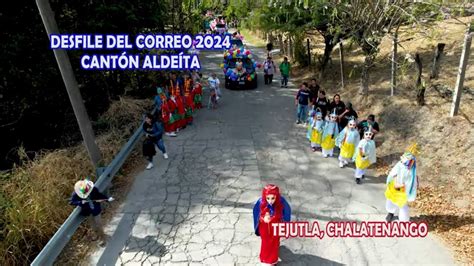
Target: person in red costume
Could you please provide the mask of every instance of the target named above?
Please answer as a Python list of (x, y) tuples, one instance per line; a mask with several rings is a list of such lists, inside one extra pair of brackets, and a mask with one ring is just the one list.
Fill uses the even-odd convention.
[(173, 95), (174, 95), (174, 90), (171, 88), (169, 88), (170, 96), (167, 101), (167, 103), (168, 111), (170, 115), (169, 122), (169, 130), (173, 132), (177, 132), (178, 126), (178, 121), (177, 119), (179, 118), (177, 114), (177, 104), (175, 99)]
[(278, 261), (279, 255), (280, 237), (273, 234), (272, 223), (290, 222), (291, 218), (291, 209), (285, 198), (280, 195), (279, 188), (275, 185), (269, 184), (264, 187), (262, 192), (262, 196), (255, 204), (253, 210), (254, 226), (255, 234), (261, 237), (260, 261), (264, 264), (269, 265), (275, 265)]
[(184, 90), (185, 110), (185, 117), (186, 123), (187, 125), (191, 125), (193, 121), (193, 114), (195, 106), (194, 105), (194, 101), (192, 92), (193, 86), (193, 81), (192, 76), (188, 75), (184, 83)]
[(165, 93), (163, 91), (161, 87), (157, 89), (158, 96), (160, 97), (160, 107), (158, 110), (158, 114), (161, 115), (162, 120), (164, 125), (165, 135), (175, 137), (176, 135), (175, 130), (172, 125), (170, 108), (169, 107), (168, 100)]
[(177, 118), (176, 124), (177, 128), (178, 131), (186, 127), (185, 112), (185, 107), (183, 98), (181, 95), (181, 91), (180, 87), (175, 87), (174, 92), (172, 97), (171, 97), (176, 104), (176, 108), (177, 114), (176, 118)]
[(196, 109), (201, 109), (202, 107), (202, 95), (203, 91), (202, 90), (202, 86), (200, 82), (196, 82), (194, 85), (194, 87), (192, 93), (193, 97), (194, 105)]

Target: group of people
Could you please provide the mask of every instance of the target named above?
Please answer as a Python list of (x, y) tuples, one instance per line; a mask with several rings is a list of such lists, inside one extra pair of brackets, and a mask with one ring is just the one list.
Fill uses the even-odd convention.
[[(263, 64), (264, 72), (264, 81), (266, 85), (268, 85), (272, 84), (273, 80), (273, 76), (276, 72), (276, 67), (274, 62), (271, 57), (269, 55)], [(281, 85), (282, 89), (283, 87), (287, 88), (288, 86), (288, 81), (291, 69), (291, 65), (289, 62), (287, 57), (284, 57), (284, 59), (282, 63), (280, 63), (279, 68), (281, 75)]]
[(143, 154), (148, 160), (147, 170), (153, 168), (153, 157), (156, 155), (155, 146), (162, 152), (164, 159), (168, 158), (163, 139), (163, 134), (172, 137), (176, 137), (177, 133), (193, 123), (193, 115), (195, 111), (202, 108), (202, 103), (203, 87), (200, 80), (202, 76), (199, 72), (195, 71), (189, 73), (181, 73), (173, 72), (160, 84), (156, 84), (156, 95), (154, 98), (155, 109), (154, 114), (150, 113), (146, 114), (145, 120), (143, 124), (143, 128), (146, 137), (143, 146)]
[(358, 121), (358, 115), (350, 102), (346, 104), (342, 101), (339, 94), (335, 94), (331, 103), (326, 97), (325, 91), (321, 89), (316, 80), (312, 79), (310, 85), (304, 81), (297, 93), (295, 100), (295, 104), (297, 107), (297, 124), (303, 123), (307, 128), (307, 132), (306, 136), (310, 143), (310, 147), (314, 153), (320, 149), (324, 158), (333, 157), (335, 147), (339, 147), (339, 166), (342, 168), (351, 162), (355, 162), (356, 168), (354, 176), (357, 184), (361, 184), (361, 179), (365, 177), (365, 170), (372, 164), (376, 163), (376, 158), (374, 136), (380, 130), (373, 114), (369, 115), (366, 120)]
[[(331, 102), (326, 98), (325, 91), (321, 89), (316, 80), (312, 79), (309, 86), (305, 81), (298, 90), (295, 100), (297, 108), (297, 124), (305, 123), (306, 129), (306, 137), (310, 143), (310, 147), (313, 152), (320, 150), (324, 158), (333, 157), (335, 148), (339, 150), (338, 155), (339, 167), (343, 168), (350, 163), (355, 163), (354, 177), (357, 184), (361, 184), (362, 180), (365, 176), (366, 169), (376, 162), (376, 145), (373, 137), (380, 132), (379, 124), (375, 120), (375, 115), (371, 114), (365, 119), (360, 121), (351, 103), (344, 104), (339, 94), (335, 94)], [(392, 222), (397, 206), (399, 209), (399, 221), (409, 221), (408, 207), (407, 202), (415, 200), (418, 183), (418, 178), (416, 174), (416, 162), (417, 148), (415, 143), (403, 154), (400, 160), (389, 173), (387, 177), (387, 186), (385, 194), (387, 199), (386, 206), (388, 213), (386, 220)]]
[(157, 86), (157, 94), (154, 99), (155, 109), (154, 114), (146, 114), (145, 120), (143, 124), (143, 128), (146, 138), (143, 145), (143, 153), (149, 162), (146, 168), (148, 170), (153, 168), (153, 157), (156, 155), (155, 146), (162, 152), (164, 158), (168, 160), (168, 155), (163, 140), (163, 134), (172, 137), (176, 137), (177, 133), (193, 123), (193, 116), (195, 112), (203, 107), (203, 84), (209, 88), (209, 100), (207, 106), (210, 109), (216, 109), (218, 105), (219, 100), (222, 96), (220, 88), (220, 82), (215, 73), (211, 74), (207, 81), (201, 82), (202, 74), (196, 71), (178, 74), (177, 72), (173, 72), (163, 83)]

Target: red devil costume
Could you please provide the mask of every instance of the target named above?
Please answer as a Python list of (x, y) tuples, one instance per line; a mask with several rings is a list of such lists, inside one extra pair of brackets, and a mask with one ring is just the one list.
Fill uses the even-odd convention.
[(186, 121), (184, 120), (185, 112), (184, 102), (182, 97), (181, 94), (181, 90), (179, 86), (177, 81), (175, 81), (171, 80), (170, 85), (170, 91), (172, 96), (170, 97), (176, 108), (175, 108), (173, 116), (176, 124), (176, 128), (178, 129), (183, 128), (186, 126)]
[(194, 103), (192, 91), (193, 85), (193, 81), (190, 77), (185, 80), (184, 85), (184, 90), (185, 110), (185, 118), (186, 124), (191, 124), (193, 120), (193, 116), (192, 115), (194, 111)]
[(169, 122), (169, 128), (171, 132), (175, 132), (177, 129), (178, 128), (177, 106), (176, 100), (172, 97), (174, 92), (170, 88), (169, 93), (170, 91), (170, 96), (168, 100), (167, 101), (167, 105), (168, 111), (170, 115)]
[(165, 93), (161, 91), (162, 92), (158, 94), (161, 99), (161, 106), (160, 111), (162, 120), (164, 125), (164, 129), (166, 133), (170, 133), (175, 131), (176, 130), (173, 126), (173, 124), (171, 120), (171, 113), (169, 105), (169, 101), (167, 98)]
[[(291, 218), (291, 209), (285, 198), (280, 195), (279, 188), (275, 185), (269, 184), (264, 187), (262, 193), (262, 197), (255, 203), (253, 210), (254, 226), (255, 234), (261, 237), (260, 262), (270, 264), (274, 264), (278, 263), (280, 240), (279, 236), (273, 235), (272, 223), (289, 222)], [(275, 199), (274, 204), (269, 204), (267, 201), (267, 196), (273, 195)], [(270, 217), (269, 222), (265, 223), (265, 217), (266, 215)]]
[(196, 109), (201, 109), (202, 107), (202, 93), (203, 95), (202, 87), (201, 83), (198, 82), (194, 84), (193, 94), (192, 92), (193, 97), (194, 105)]

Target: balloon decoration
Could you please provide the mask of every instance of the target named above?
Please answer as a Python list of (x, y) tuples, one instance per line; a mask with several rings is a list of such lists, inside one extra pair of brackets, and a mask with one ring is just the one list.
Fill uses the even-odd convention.
[[(242, 47), (239, 48), (233, 48), (226, 51), (223, 56), (224, 62), (220, 65), (224, 73), (230, 80), (235, 81), (239, 80), (242, 77), (249, 81), (255, 80), (255, 71), (256, 67), (261, 68), (261, 64), (256, 63), (253, 59), (253, 55), (251, 51)], [(229, 68), (229, 61), (233, 59), (240, 59), (244, 60), (249, 59), (251, 62), (254, 72), (250, 73), (247, 72), (246, 68), (243, 67), (242, 62), (236, 62), (235, 68)]]

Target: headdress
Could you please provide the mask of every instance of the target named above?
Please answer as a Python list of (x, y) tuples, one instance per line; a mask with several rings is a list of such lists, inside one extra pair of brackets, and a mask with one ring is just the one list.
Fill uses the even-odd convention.
[(419, 153), (418, 148), (416, 143), (415, 143), (410, 146), (409, 146), (405, 152), (401, 157), (401, 163), (403, 163), (411, 172), (411, 179), (407, 188), (407, 193), (409, 200), (414, 200), (415, 196), (416, 198), (416, 193), (418, 182), (416, 174), (416, 157)]
[(157, 94), (159, 95), (163, 94), (163, 88), (161, 87), (157, 87)]
[(416, 164), (416, 157), (419, 153), (418, 148), (416, 143), (414, 143), (406, 149), (405, 153), (401, 156), (401, 159), (405, 164), (408, 168), (410, 168)]
[(315, 109), (316, 113), (316, 116), (321, 118), (322, 117), (322, 113), (320, 108), (319, 107)]
[(94, 183), (87, 178), (85, 180), (81, 180), (76, 182), (74, 188), (75, 193), (76, 193), (80, 198), (85, 199), (89, 196), (93, 189), (94, 185)]
[(260, 214), (264, 216), (265, 212), (270, 211), (268, 208), (268, 204), (266, 200), (267, 195), (275, 195), (275, 201), (273, 205), (273, 207), (274, 211), (281, 212), (283, 208), (281, 201), (281, 197), (279, 189), (279, 187), (275, 185), (271, 184), (267, 184), (264, 188), (262, 192), (261, 204), (260, 207), (261, 211)]

